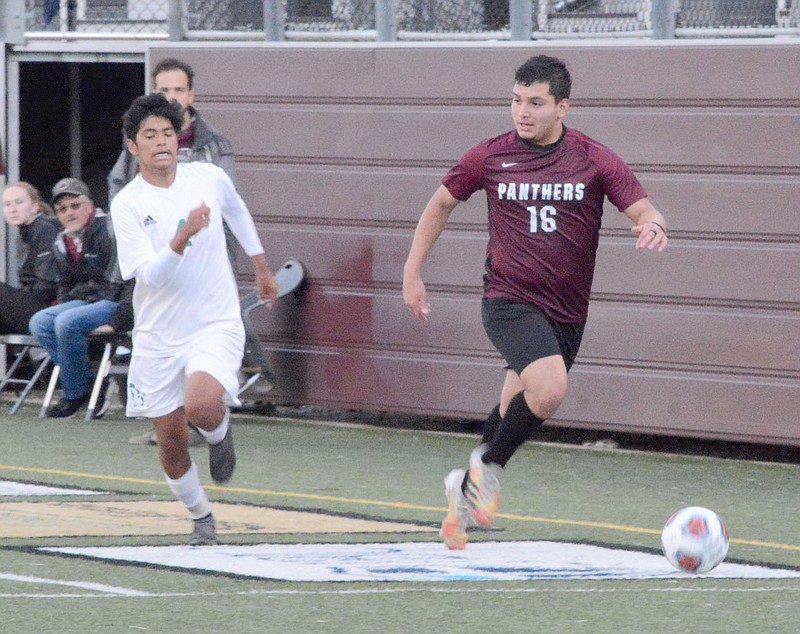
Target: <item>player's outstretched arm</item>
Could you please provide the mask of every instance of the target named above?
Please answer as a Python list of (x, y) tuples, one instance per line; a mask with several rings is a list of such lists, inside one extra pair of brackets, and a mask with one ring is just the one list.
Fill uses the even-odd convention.
[(631, 230), (637, 238), (635, 246), (637, 250), (646, 249), (662, 252), (666, 248), (668, 241), (666, 219), (652, 204), (648, 198), (643, 198), (627, 208), (623, 212), (635, 223)]
[(444, 186), (440, 186), (433, 195), (427, 205), (417, 225), (411, 247), (404, 267), (403, 278), (403, 301), (415, 317), (426, 320), (430, 312), (430, 307), (426, 299), (426, 293), (425, 286), (422, 280), (422, 267), (435, 243), (442, 231), (452, 211), (460, 201), (452, 196)]

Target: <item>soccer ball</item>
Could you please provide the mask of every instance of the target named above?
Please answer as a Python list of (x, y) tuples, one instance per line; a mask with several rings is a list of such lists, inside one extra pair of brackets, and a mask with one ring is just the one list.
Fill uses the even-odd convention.
[(687, 507), (678, 511), (667, 520), (662, 532), (662, 546), (665, 557), (678, 570), (696, 574), (708, 572), (721, 563), (727, 554), (729, 543), (728, 531), (722, 519), (714, 511), (701, 507)]

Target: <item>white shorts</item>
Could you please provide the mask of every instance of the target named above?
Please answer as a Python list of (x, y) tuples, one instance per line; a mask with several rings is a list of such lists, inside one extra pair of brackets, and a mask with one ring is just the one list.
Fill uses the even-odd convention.
[(241, 405), (237, 397), (239, 386), (238, 374), (243, 354), (243, 340), (240, 332), (221, 331), (211, 332), (205, 331), (196, 344), (187, 346), (176, 355), (162, 358), (137, 356), (134, 346), (128, 373), (126, 413), (128, 417), (142, 417), (153, 418), (166, 415), (184, 405), (185, 389), (189, 376), (200, 371), (208, 373), (220, 383), (225, 391), (224, 399), (227, 404), (237, 407)]

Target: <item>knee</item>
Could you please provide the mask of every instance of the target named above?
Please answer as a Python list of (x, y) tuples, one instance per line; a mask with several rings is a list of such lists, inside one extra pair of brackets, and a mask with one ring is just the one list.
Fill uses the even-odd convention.
[(538, 386), (532, 391), (526, 390), (526, 400), (534, 414), (540, 418), (547, 419), (554, 416), (564, 399), (567, 392), (567, 381), (554, 380)]
[(45, 324), (47, 321), (46, 316), (39, 312), (37, 312), (30, 318), (29, 323), (29, 330), (33, 335), (37, 335), (43, 332), (45, 328)]
[(184, 407), (188, 421), (201, 427), (218, 422), (220, 412), (224, 413), (221, 403), (212, 399), (194, 396), (194, 397), (186, 400)]

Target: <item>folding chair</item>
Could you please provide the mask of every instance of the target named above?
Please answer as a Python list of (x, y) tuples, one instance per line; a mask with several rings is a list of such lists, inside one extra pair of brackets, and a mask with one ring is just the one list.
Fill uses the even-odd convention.
[[(123, 363), (114, 363), (113, 358), (116, 346), (124, 346), (130, 348), (132, 345), (130, 333), (101, 333), (89, 335), (90, 357), (96, 358), (92, 351), (97, 349), (97, 346), (102, 346), (102, 352), (86, 411), (85, 420), (92, 420), (96, 410), (103, 379), (109, 376), (127, 376), (129, 358)], [(57, 387), (60, 374), (60, 366), (56, 365), (53, 370), (40, 412), (39, 416), (44, 417)]]
[[(8, 385), (20, 385), (24, 386), (11, 409), (10, 414), (15, 414), (22, 405), (29, 393), (35, 385), (50, 362), (50, 358), (33, 335), (9, 334), (0, 336), (0, 345), (9, 346), (19, 348), (15, 353), (15, 359), (0, 382), (0, 392)], [(43, 350), (45, 356), (40, 360), (36, 362), (35, 370), (30, 378), (18, 378), (15, 373), (30, 351), (35, 349)]]
[[(90, 420), (94, 418), (94, 414), (97, 408), (99, 396), (103, 380), (110, 376), (127, 376), (130, 355), (125, 355), (124, 362), (114, 362), (114, 354), (117, 347), (121, 346), (131, 349), (132, 342), (130, 333), (116, 333), (112, 334), (91, 334), (90, 339), (90, 345), (94, 342), (103, 344), (103, 351), (96, 375), (86, 413), (85, 420)], [(122, 389), (128, 389), (124, 384)]]

